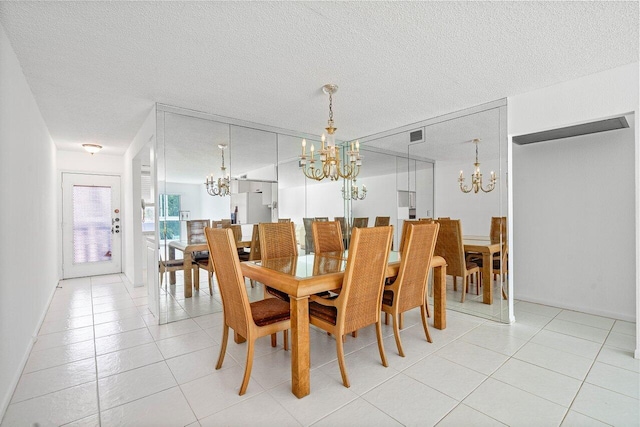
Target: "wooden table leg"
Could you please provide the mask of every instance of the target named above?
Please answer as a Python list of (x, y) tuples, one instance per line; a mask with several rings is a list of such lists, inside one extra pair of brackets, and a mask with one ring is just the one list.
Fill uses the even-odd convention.
[(482, 252), (483, 262), (482, 272), (483, 288), (483, 304), (492, 304), (493, 300), (493, 291), (492, 270), (493, 266), (492, 255), (490, 252)]
[(184, 252), (184, 298), (192, 298), (192, 270), (191, 253)]
[(446, 329), (446, 265), (442, 266), (437, 266), (433, 268), (433, 294), (434, 316), (434, 327), (438, 329)]
[[(168, 252), (169, 260), (175, 260), (175, 248), (170, 246), (169, 245)], [(170, 282), (171, 285), (175, 285), (176, 281), (176, 276), (175, 271), (171, 271), (169, 274)]]
[(310, 353), (309, 330), (309, 316), (308, 309), (309, 297), (304, 297), (298, 298), (290, 297), (291, 311), (292, 354), (291, 356), (292, 386), (292, 392), (296, 397), (301, 398), (310, 394)]

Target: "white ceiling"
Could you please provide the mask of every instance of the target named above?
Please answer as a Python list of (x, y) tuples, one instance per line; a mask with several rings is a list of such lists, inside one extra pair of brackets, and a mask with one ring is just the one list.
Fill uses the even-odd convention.
[(76, 150), (84, 141), (102, 144), (107, 154), (123, 154), (155, 101), (318, 135), (326, 124), (328, 103), (320, 87), (327, 82), (341, 86), (333, 101), (338, 138), (346, 140), (383, 131), (446, 113), (638, 61), (638, 2), (187, 2), (4, 2), (0, 2), (0, 21), (11, 42), (53, 138), (60, 150)]

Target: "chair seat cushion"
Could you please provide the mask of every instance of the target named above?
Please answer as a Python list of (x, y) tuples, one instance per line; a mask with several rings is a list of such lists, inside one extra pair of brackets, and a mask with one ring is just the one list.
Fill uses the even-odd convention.
[(209, 262), (209, 258), (207, 258), (205, 259), (197, 260), (195, 261), (197, 265), (201, 268), (206, 269), (204, 270), (209, 270), (210, 268)]
[(183, 266), (184, 262), (184, 260), (182, 259), (172, 259), (168, 260), (160, 261), (166, 267), (178, 267)]
[(193, 255), (193, 259), (197, 261), (210, 258), (209, 257), (209, 252), (207, 251), (203, 251), (201, 252), (194, 252)]
[(383, 294), (383, 298), (382, 303), (385, 305), (390, 306), (393, 304), (394, 296), (394, 292), (390, 290), (384, 290)]
[(479, 267), (479, 265), (474, 262), (467, 262), (466, 264), (466, 268), (467, 270), (471, 270)]
[(289, 303), (290, 299), (288, 295), (288, 294), (274, 288), (266, 286), (266, 291), (270, 294), (283, 301), (287, 303)]
[(288, 320), (290, 317), (290, 305), (282, 300), (275, 298), (268, 298), (263, 300), (257, 301), (250, 304), (251, 308), (252, 317), (257, 326), (264, 326), (282, 321)]
[(337, 318), (337, 311), (336, 307), (326, 306), (313, 301), (309, 303), (309, 310), (310, 316), (316, 317), (329, 323), (335, 325)]

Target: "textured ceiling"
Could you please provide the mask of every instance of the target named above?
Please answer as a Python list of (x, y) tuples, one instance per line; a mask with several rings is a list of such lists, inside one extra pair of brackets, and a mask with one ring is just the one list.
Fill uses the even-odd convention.
[(75, 149), (83, 142), (101, 143), (109, 154), (123, 153), (155, 101), (314, 134), (322, 133), (327, 117), (327, 100), (320, 87), (327, 82), (341, 86), (333, 102), (339, 138), (349, 140), (614, 67), (638, 61), (638, 2), (223, 2), (86, 2), (0, 2), (0, 17), (53, 138), (60, 149)]

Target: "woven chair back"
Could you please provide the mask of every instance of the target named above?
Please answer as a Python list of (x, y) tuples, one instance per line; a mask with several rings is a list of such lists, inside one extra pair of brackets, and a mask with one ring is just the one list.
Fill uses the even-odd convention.
[(398, 304), (399, 310), (401, 312), (423, 305), (425, 300), (427, 280), (431, 262), (434, 252), (440, 224), (415, 222), (408, 225), (404, 251), (402, 254), (401, 263), (396, 281), (393, 285), (398, 284), (398, 294), (396, 299), (394, 299), (394, 304)]
[(286, 257), (298, 256), (297, 245), (295, 235), (295, 226), (293, 222), (287, 223), (262, 223), (258, 224), (259, 232), (261, 259), (263, 260)]
[(329, 221), (328, 217), (315, 217), (315, 221)]
[(252, 261), (259, 260), (261, 259), (260, 244), (259, 233), (258, 228), (258, 224), (254, 224), (253, 227), (251, 242), (249, 260)]
[(187, 240), (188, 244), (205, 243), (206, 241), (205, 232), (205, 228), (210, 226), (209, 220), (200, 219), (198, 220), (192, 220), (186, 221), (187, 229)]
[(289, 218), (280, 218), (279, 217), (278, 222), (291, 222), (291, 219)]
[(344, 332), (351, 332), (378, 321), (381, 309), (382, 292), (393, 232), (393, 226), (388, 227), (358, 228), (353, 230), (352, 238), (342, 288), (337, 300), (338, 313), (337, 324), (344, 322)]
[(386, 226), (390, 225), (390, 217), (386, 216), (385, 217), (379, 216), (378, 215), (375, 219), (374, 227)]
[(428, 218), (424, 219), (414, 220), (404, 220), (403, 224), (400, 241), (399, 250), (400, 253), (403, 253), (404, 248), (405, 244), (407, 231), (409, 223), (410, 224), (429, 224), (434, 222), (432, 219)]
[(227, 228), (231, 226), (232, 224), (231, 219), (221, 219), (220, 221), (222, 229), (223, 228)]
[(353, 221), (353, 228), (367, 228), (369, 219), (368, 217), (360, 217), (358, 218), (354, 218)]
[(312, 224), (315, 220), (312, 218), (303, 218), (303, 222), (305, 234), (305, 253), (315, 252), (313, 240)]
[(466, 264), (464, 254), (464, 247), (462, 237), (461, 223), (460, 220), (453, 220), (439, 219), (435, 222), (440, 223), (440, 227), (435, 249), (435, 255), (443, 257), (447, 263), (447, 275), (466, 277)]
[(334, 217), (334, 220), (339, 222), (341, 226), (341, 230), (343, 237), (346, 236), (347, 232), (347, 223), (345, 219), (345, 217)]
[(312, 224), (312, 228), (315, 252), (319, 254), (322, 253), (331, 252), (344, 251), (344, 246), (340, 222), (336, 221), (314, 221)]
[(241, 225), (237, 224), (233, 224), (228, 227), (222, 227), (225, 228), (229, 228), (232, 230), (235, 241), (237, 242), (241, 241), (242, 237), (242, 232)]
[(210, 253), (214, 264), (216, 276), (222, 299), (225, 322), (236, 332), (246, 338), (251, 310), (240, 265), (233, 233), (230, 229), (216, 229), (208, 227), (205, 232)]
[(496, 243), (506, 244), (507, 240), (507, 217), (492, 217), (491, 222), (490, 235), (491, 243), (495, 244)]

